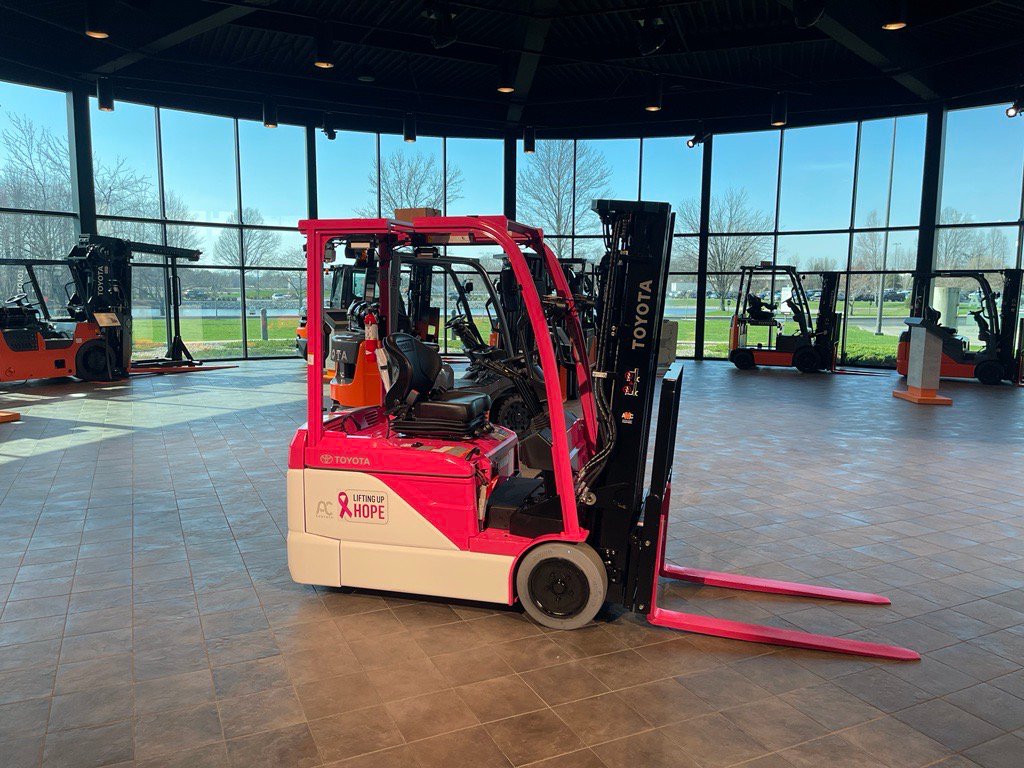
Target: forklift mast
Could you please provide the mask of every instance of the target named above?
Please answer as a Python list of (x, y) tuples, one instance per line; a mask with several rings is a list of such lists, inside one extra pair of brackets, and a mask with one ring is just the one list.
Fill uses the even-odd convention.
[(128, 371), (131, 366), (132, 337), (131, 298), (132, 287), (131, 262), (132, 251), (130, 242), (121, 239), (90, 234), (82, 234), (78, 243), (66, 257), (74, 286), (74, 293), (69, 297), (68, 306), (69, 315), (76, 320), (96, 323), (109, 349), (113, 351), (115, 364), (122, 373)]
[(637, 597), (637, 583), (644, 570), (651, 571), (653, 560), (641, 564), (636, 542), (642, 504), (657, 371), (657, 360), (667, 284), (673, 216), (668, 203), (598, 200), (592, 206), (602, 220), (607, 250), (601, 265), (601, 303), (597, 326), (594, 392), (598, 411), (599, 450), (580, 472), (582, 502), (589, 511), (590, 542), (605, 562), (609, 577), (609, 599), (632, 609), (638, 599), (646, 603), (650, 595)]
[(819, 272), (821, 283), (821, 293), (819, 299), (818, 313), (814, 328), (815, 337), (813, 342), (816, 347), (830, 347), (838, 340), (840, 321), (840, 316), (836, 311), (838, 297), (839, 273), (833, 271)]

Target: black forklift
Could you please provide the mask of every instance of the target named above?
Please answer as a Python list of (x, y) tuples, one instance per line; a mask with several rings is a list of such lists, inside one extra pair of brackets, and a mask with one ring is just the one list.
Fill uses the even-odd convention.
[[(911, 316), (923, 318), (942, 333), (943, 345), (940, 372), (943, 378), (974, 378), (983, 384), (996, 385), (1005, 381), (1015, 384), (1024, 383), (1024, 322), (1020, 317), (1023, 269), (1005, 269), (997, 271), (1003, 284), (1001, 292), (994, 290), (987, 274), (981, 271), (961, 270), (939, 270), (915, 277), (911, 297)], [(975, 290), (967, 290), (956, 284), (959, 293), (977, 297), (979, 309), (967, 311), (977, 328), (977, 338), (982, 347), (972, 351), (969, 340), (959, 333), (956, 317), (947, 318), (944, 325), (941, 312), (930, 305), (933, 285), (940, 280), (948, 280), (952, 283), (976, 285)], [(900, 335), (897, 353), (897, 371), (903, 376), (907, 375), (910, 341), (909, 330)]]
[[(766, 261), (754, 266), (742, 266), (729, 339), (729, 359), (739, 370), (749, 370), (761, 366), (793, 367), (805, 373), (835, 370), (841, 317), (836, 311), (840, 273), (829, 271), (813, 274), (821, 285), (818, 300), (818, 310), (812, 325), (812, 309), (804, 283), (804, 277), (794, 266), (773, 264)], [(751, 343), (747, 338), (751, 327), (767, 328), (767, 341)], [(791, 316), (795, 329), (790, 333), (785, 332), (786, 315)]]
[[(125, 378), (132, 372), (156, 372), (197, 365), (180, 337), (180, 284), (177, 274), (177, 260), (197, 261), (201, 251), (138, 242), (92, 234), (83, 234), (64, 260), (8, 259), (1, 263), (23, 268), (28, 278), (21, 292), (7, 299), (0, 311), (0, 381), (73, 376), (84, 381), (111, 381)], [(167, 259), (167, 288), (171, 303), (172, 334), (165, 357), (132, 361), (132, 258), (135, 253), (161, 255)], [(64, 287), (66, 298), (66, 316), (52, 315), (36, 270), (46, 266), (66, 268), (72, 278)], [(62, 330), (59, 325), (74, 325), (72, 330)]]

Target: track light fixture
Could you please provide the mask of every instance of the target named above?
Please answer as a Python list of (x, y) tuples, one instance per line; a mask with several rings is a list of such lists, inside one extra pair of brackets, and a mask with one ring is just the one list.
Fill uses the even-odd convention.
[(644, 110), (651, 112), (656, 112), (662, 110), (663, 92), (661, 75), (654, 74), (648, 77), (646, 85), (646, 91), (644, 103)]
[(653, 54), (663, 47), (667, 40), (667, 36), (664, 19), (653, 13), (649, 13), (638, 20), (639, 34), (638, 49), (641, 55), (646, 56)]
[(792, 6), (792, 10), (796, 27), (803, 29), (807, 29), (813, 27), (821, 18), (824, 12), (825, 6), (825, 0), (793, 0)]
[(443, 49), (455, 43), (457, 39), (453, 21), (453, 17), (448, 3), (438, 3), (426, 13), (434, 22), (431, 38), (431, 44), (437, 50)]
[(278, 110), (276, 102), (269, 100), (265, 100), (262, 105), (263, 121), (263, 125), (268, 128), (276, 128), (278, 125)]
[(687, 140), (686, 144), (691, 149), (706, 142), (711, 137), (711, 133), (706, 131), (702, 127), (693, 137)]
[(497, 86), (497, 91), (501, 93), (513, 93), (515, 90), (515, 84), (516, 64), (517, 58), (513, 52), (505, 52), (503, 56), (500, 76)]
[(777, 92), (773, 100), (771, 110), (771, 125), (775, 127), (782, 127), (786, 125), (788, 121), (788, 95), (784, 92)]
[(1024, 110), (1024, 87), (1021, 87), (1018, 91), (1011, 105), (1006, 110), (1006, 115), (1011, 118), (1019, 116)]
[(413, 113), (406, 113), (403, 120), (403, 140), (407, 143), (414, 143), (417, 139), (416, 118)]
[(321, 69), (330, 69), (334, 67), (333, 56), (333, 41), (328, 30), (325, 28), (318, 31), (315, 37), (315, 53), (314, 66)]
[(105, 77), (97, 78), (96, 89), (96, 96), (98, 104), (98, 110), (106, 112), (110, 112), (114, 111), (114, 105), (113, 86), (109, 79)]
[(903, 29), (908, 25), (907, 14), (907, 4), (906, 0), (887, 0), (885, 14), (882, 20), (882, 29), (888, 31), (895, 31)]
[(107, 4), (109, 0), (89, 0), (86, 2), (85, 21), (85, 34), (89, 37), (96, 39), (107, 39), (109, 36), (109, 17)]
[(536, 135), (534, 126), (525, 126), (523, 134), (523, 150), (524, 154), (531, 154), (535, 153)]
[(327, 140), (334, 141), (337, 136), (337, 132), (333, 125), (333, 121), (329, 113), (324, 113), (323, 119), (322, 130)]

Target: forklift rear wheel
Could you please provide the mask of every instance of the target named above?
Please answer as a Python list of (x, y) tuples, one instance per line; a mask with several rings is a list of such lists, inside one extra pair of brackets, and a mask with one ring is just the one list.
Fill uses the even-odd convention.
[(105, 342), (94, 338), (82, 345), (76, 356), (76, 369), (75, 376), (81, 380), (89, 382), (109, 380), (109, 375), (114, 371), (115, 361), (113, 353)]
[(811, 373), (820, 371), (818, 357), (816, 353), (813, 349), (805, 347), (797, 350), (794, 354), (793, 359), (793, 364), (800, 372), (807, 373)]
[(581, 628), (591, 622), (604, 603), (607, 590), (607, 572), (601, 558), (589, 545), (557, 542), (549, 542), (534, 548), (522, 559), (516, 577), (517, 593), (526, 612), (536, 621), (546, 627), (562, 630)]
[(731, 352), (729, 356), (730, 361), (740, 370), (751, 370), (757, 367), (753, 353), (747, 349), (736, 349)]
[(516, 432), (518, 436), (523, 437), (529, 429), (531, 421), (526, 403), (523, 397), (517, 393), (511, 393), (500, 398), (493, 407), (490, 420), (497, 425), (506, 427)]
[(1000, 384), (1003, 378), (1003, 373), (1001, 364), (994, 360), (987, 360), (979, 363), (976, 367), (974, 373), (978, 381), (987, 385), (996, 385)]

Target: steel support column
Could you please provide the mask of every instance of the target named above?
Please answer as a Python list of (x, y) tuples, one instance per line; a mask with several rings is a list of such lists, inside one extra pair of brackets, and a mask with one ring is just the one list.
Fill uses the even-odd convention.
[(316, 129), (312, 126), (305, 126), (306, 191), (307, 197), (307, 208), (308, 218), (313, 219), (318, 218), (318, 192), (316, 145)]
[(67, 95), (67, 108), (68, 134), (73, 203), (73, 207), (78, 215), (77, 226), (78, 233), (97, 233), (97, 215), (94, 182), (89, 104), (90, 90), (84, 85), (76, 85)]
[(922, 276), (933, 270), (939, 214), (946, 117), (944, 108), (940, 105), (934, 105), (928, 109), (927, 117), (922, 182), (922, 188), (916, 269), (917, 276)]
[(705, 316), (706, 309), (711, 195), (711, 182), (714, 136), (708, 136), (703, 145), (698, 249), (696, 313), (695, 318), (695, 339), (694, 360), (704, 360)]
[(511, 220), (516, 220), (516, 209), (517, 147), (517, 136), (509, 131), (505, 136), (503, 146), (503, 201), (504, 215)]

